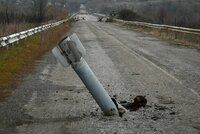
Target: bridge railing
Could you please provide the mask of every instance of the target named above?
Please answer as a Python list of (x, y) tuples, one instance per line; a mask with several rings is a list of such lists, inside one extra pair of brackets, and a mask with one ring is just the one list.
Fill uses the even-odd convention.
[(9, 45), (19, 41), (19, 40), (24, 39), (28, 37), (33, 35), (34, 34), (44, 31), (57, 26), (66, 22), (73, 18), (76, 14), (73, 14), (73, 15), (66, 19), (58, 21), (58, 22), (48, 24), (33, 28), (23, 31), (9, 35), (4, 37), (0, 37), (0, 48), (3, 47), (5, 47)]
[(173, 31), (185, 33), (189, 33), (193, 34), (200, 35), (200, 29), (196, 29), (181, 27), (167, 25), (157, 24), (148, 23), (144, 22), (134, 21), (126, 21), (118, 19), (114, 19), (114, 21), (126, 24), (133, 25), (142, 26), (154, 28), (161, 29), (167, 29)]

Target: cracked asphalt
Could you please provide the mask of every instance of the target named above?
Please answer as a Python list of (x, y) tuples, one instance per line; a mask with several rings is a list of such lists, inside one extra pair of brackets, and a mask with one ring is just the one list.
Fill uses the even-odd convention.
[(95, 21), (95, 17), (87, 16), (86, 20), (76, 22), (68, 34), (76, 33), (80, 39), (87, 51), (85, 59), (100, 81), (108, 92), (110, 96), (116, 96), (118, 101), (131, 101), (136, 95), (145, 95), (148, 102), (146, 107), (134, 112), (128, 112), (123, 117), (115, 116), (108, 117), (104, 116), (102, 112), (90, 94), (71, 67), (67, 68), (62, 67), (59, 63), (57, 63), (51, 52), (46, 53), (41, 59), (35, 62), (35, 68), (33, 72), (25, 77), (21, 83), (6, 102), (0, 104), (0, 133), (4, 134), (71, 134), (99, 133), (106, 134), (131, 134), (135, 133), (148, 134), (175, 134), (179, 133), (184, 134), (200, 134), (200, 54), (198, 50), (187, 48), (168, 41), (163, 41), (155, 37), (141, 33), (135, 32), (119, 26), (118, 25)]

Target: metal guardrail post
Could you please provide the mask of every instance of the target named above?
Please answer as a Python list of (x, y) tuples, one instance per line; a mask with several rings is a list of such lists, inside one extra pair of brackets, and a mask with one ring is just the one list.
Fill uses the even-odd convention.
[(73, 35), (63, 40), (59, 44), (59, 45), (52, 50), (53, 53), (56, 58), (63, 66), (67, 67), (71, 65), (73, 65), (72, 66), (74, 70), (80, 78), (87, 88), (105, 115), (114, 115), (118, 113), (117, 111), (117, 107), (116, 106), (106, 91), (93, 72), (85, 60), (84, 61), (85, 50), (77, 36), (74, 33)]

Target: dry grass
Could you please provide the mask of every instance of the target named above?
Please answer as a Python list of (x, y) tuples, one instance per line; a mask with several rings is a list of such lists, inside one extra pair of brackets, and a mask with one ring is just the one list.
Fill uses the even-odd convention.
[(167, 40), (174, 41), (179, 45), (187, 46), (188, 47), (198, 49), (200, 50), (200, 35), (193, 34), (189, 33), (185, 33), (173, 31), (166, 29), (164, 30), (153, 28), (143, 26), (129, 25), (125, 24), (124, 26), (129, 27), (127, 28), (131, 29), (148, 34), (157, 36), (162, 39)]
[(62, 24), (62, 25), (44, 32), (43, 33), (39, 33), (33, 36), (19, 42), (19, 44), (16, 44), (8, 49), (0, 49), (0, 100), (2, 100), (6, 97), (9, 96), (12, 91), (13, 87), (17, 84), (20, 77), (24, 72), (31, 71), (26, 69), (26, 68), (30, 68), (35, 63), (33, 62), (46, 52), (50, 50), (55, 44), (57, 44), (64, 34), (68, 31), (69, 27), (68, 25), (64, 24)]

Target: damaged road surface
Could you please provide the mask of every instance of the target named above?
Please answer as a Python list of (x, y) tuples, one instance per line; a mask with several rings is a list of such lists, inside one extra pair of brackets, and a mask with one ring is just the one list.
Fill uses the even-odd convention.
[(158, 133), (171, 134), (176, 133), (189, 134), (200, 134), (200, 98), (199, 94), (200, 80), (200, 53), (196, 50), (173, 45), (172, 43), (160, 40), (154, 37), (128, 30), (112, 24), (94, 21), (90, 21), (90, 17), (75, 23), (70, 33), (76, 33), (82, 42), (87, 51), (85, 59), (111, 97), (114, 96), (117, 101), (122, 103), (133, 102), (135, 97), (139, 95), (146, 97), (147, 105), (144, 100), (145, 107), (141, 107), (135, 111), (125, 113), (122, 117), (116, 116), (104, 116), (102, 112), (88, 91), (75, 73), (72, 68), (64, 68), (57, 63), (51, 52), (46, 53), (40, 60), (35, 63), (35, 70), (29, 75), (24, 78), (24, 82), (19, 85), (11, 97), (6, 102), (0, 103), (0, 133), (39, 134), (68, 134), (72, 133), (77, 134), (98, 133), (121, 134), (134, 133), (147, 134)]

